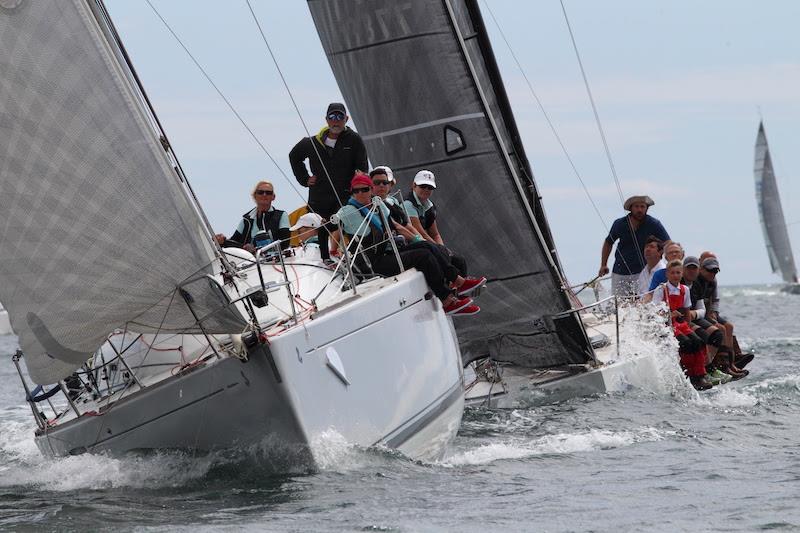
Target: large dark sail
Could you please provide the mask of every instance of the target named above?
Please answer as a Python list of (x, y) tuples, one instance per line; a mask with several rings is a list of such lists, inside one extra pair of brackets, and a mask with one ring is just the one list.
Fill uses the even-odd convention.
[(781, 203), (779, 192), (763, 124), (760, 123), (756, 141), (754, 173), (756, 188), (756, 195), (760, 218), (772, 270), (780, 273), (784, 281), (788, 283), (797, 283), (797, 273)]
[(366, 142), (371, 163), (391, 165), (400, 186), (407, 190), (416, 171), (427, 168), (436, 174), (438, 187), (434, 195), (440, 216), (437, 222), (448, 246), (467, 257), (472, 272), (485, 274), (491, 280), (480, 300), (482, 312), (475, 317), (456, 322), (465, 360), (489, 353), (496, 359), (536, 367), (585, 362), (594, 356), (580, 320), (568, 311), (571, 307), (550, 231), (476, 1), (468, 0), (431, 0), (354, 2), (346, 0), (308, 0), (324, 48), (357, 127)]

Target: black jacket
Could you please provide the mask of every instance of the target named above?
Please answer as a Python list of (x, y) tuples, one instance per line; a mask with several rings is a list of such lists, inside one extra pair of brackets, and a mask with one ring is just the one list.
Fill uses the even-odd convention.
[(326, 126), (315, 137), (306, 137), (299, 141), (289, 153), (289, 158), (293, 173), (300, 184), (307, 188), (309, 175), (305, 160), (309, 161), (311, 174), (317, 177), (316, 184), (309, 188), (308, 204), (315, 211), (325, 217), (335, 212), (340, 206), (328, 180), (326, 168), (342, 203), (346, 202), (350, 196), (349, 187), (351, 179), (357, 170), (368, 172), (367, 152), (362, 139), (356, 132), (347, 127), (338, 137), (334, 149), (323, 144), (329, 130)]

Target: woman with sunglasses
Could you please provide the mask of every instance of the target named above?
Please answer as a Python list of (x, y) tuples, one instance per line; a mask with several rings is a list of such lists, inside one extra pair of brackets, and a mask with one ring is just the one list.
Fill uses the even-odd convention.
[[(344, 233), (351, 239), (349, 247), (354, 253), (358, 241), (361, 245), (361, 249), (369, 261), (372, 271), (383, 276), (391, 276), (400, 273), (400, 267), (394, 254), (388, 239), (393, 238), (392, 231), (384, 227), (384, 219), (396, 227), (400, 226), (391, 220), (389, 210), (384, 203), (379, 206), (383, 216), (376, 213), (370, 213), (372, 198), (372, 181), (368, 175), (358, 172), (351, 181), (351, 196), (347, 204), (337, 212)], [(427, 249), (403, 249), (398, 252), (404, 269), (415, 268), (423, 274), (429, 287), (442, 302), (446, 314), (470, 315), (478, 313), (481, 309), (468, 297), (456, 297), (445, 282), (445, 274), (435, 256)]]
[[(440, 245), (445, 246), (436, 221), (437, 215), (436, 205), (429, 199), (436, 188), (435, 176), (431, 171), (421, 170), (415, 175), (411, 191), (405, 198), (404, 207), (414, 228), (426, 241)], [(446, 248), (451, 261), (458, 269), (462, 276), (467, 276), (467, 267), (466, 260), (461, 256)]]
[(402, 250), (425, 248), (429, 250), (437, 260), (451, 288), (460, 296), (477, 295), (479, 290), (488, 282), (485, 277), (474, 278), (461, 276), (458, 267), (454, 265), (446, 247), (425, 240), (413, 226), (403, 206), (395, 197), (390, 195), (393, 186), (395, 182), (392, 171), (388, 166), (377, 166), (369, 174), (372, 181), (372, 194), (382, 199), (389, 209), (391, 221), (395, 222), (394, 231), (403, 237)]
[(259, 181), (254, 188), (252, 194), (256, 207), (245, 213), (242, 218), (233, 235), (227, 240), (223, 234), (217, 234), (215, 238), (219, 244), (225, 247), (241, 247), (251, 252), (255, 251), (257, 245), (255, 236), (266, 234), (271, 241), (277, 239), (287, 242), (290, 238), (290, 227), (288, 217), (285, 211), (275, 209), (272, 203), (276, 197), (272, 183), (267, 181)]

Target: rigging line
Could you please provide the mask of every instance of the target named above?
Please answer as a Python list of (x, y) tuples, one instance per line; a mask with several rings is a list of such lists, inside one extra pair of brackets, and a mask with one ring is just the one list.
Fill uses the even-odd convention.
[[(285, 172), (241, 115), (199, 62), (189, 50), (177, 34), (152, 3), (151, 0), (144, 0), (150, 7), (202, 74), (215, 90), (252, 138), (277, 169), (297, 195), (305, 202), (305, 196), (294, 185)], [(309, 211), (313, 211), (309, 206)]]
[[(604, 148), (605, 152), (618, 193), (620, 201), (624, 202), (625, 200), (616, 170), (608, 143), (604, 131), (583, 64), (580, 55), (564, 2), (564, 0), (559, 0), (570, 37), (580, 70), (598, 129)], [(626, 217), (627, 221), (627, 225), (632, 237), (633, 243), (637, 251), (642, 265), (646, 264), (642, 251), (639, 247), (635, 232), (632, 225), (629, 217)], [(629, 273), (632, 270), (628, 268)]]
[(488, 2), (484, 1), (483, 3), (490, 15), (527, 85), (533, 98), (536, 102), (549, 127), (582, 187), (595, 212), (606, 230), (607, 232), (609, 228), (598, 207), (594, 201), (573, 160), (569, 154), (550, 117), (533, 87), (528, 77), (504, 33), (491, 8)]
[(272, 60), (303, 127), (314, 149), (316, 156), (324, 170), (328, 181), (336, 196), (337, 202), (341, 208), (343, 205), (341, 198), (333, 182), (329, 172), (323, 161), (318, 148), (303, 118), (296, 101), (269, 43), (260, 22), (253, 9), (250, 0), (246, 0), (246, 2), (254, 21), (265, 44)]
[(617, 189), (619, 195), (620, 201), (624, 201), (624, 197), (605, 134), (601, 123), (599, 115), (582, 61), (580, 55), (571, 25), (569, 21), (565, 6), (563, 0), (559, 0), (573, 47), (592, 109), (594, 116), (604, 147), (605, 152)]

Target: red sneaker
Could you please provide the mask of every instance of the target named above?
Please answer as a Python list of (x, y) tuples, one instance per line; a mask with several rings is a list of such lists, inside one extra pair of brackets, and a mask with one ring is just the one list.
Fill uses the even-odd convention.
[(454, 314), (460, 310), (473, 304), (472, 298), (464, 297), (466, 298), (459, 298), (443, 308), (445, 314), (450, 315)]
[(457, 296), (462, 297), (469, 295), (477, 291), (486, 285), (487, 279), (482, 276), (479, 278), (466, 278), (462, 286), (457, 289)]
[(480, 307), (474, 304), (469, 305), (464, 307), (453, 313), (453, 316), (464, 316), (475, 315), (481, 311)]

